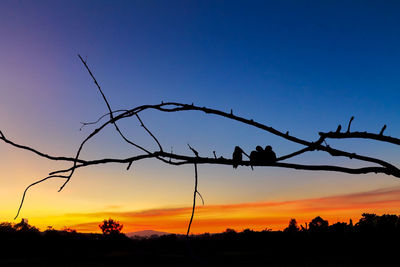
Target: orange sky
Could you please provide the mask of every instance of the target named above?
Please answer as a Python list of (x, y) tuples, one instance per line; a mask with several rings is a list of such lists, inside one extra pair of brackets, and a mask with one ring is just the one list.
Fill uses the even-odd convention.
[[(351, 217), (356, 223), (363, 212), (382, 214), (400, 214), (400, 186), (382, 189), (351, 194), (326, 197), (274, 202), (259, 202), (225, 205), (211, 205), (197, 206), (192, 228), (192, 233), (201, 233), (208, 232), (212, 233), (224, 231), (227, 227), (240, 231), (247, 228), (255, 230), (262, 230), (267, 228), (280, 231), (286, 227), (290, 218), (295, 218), (301, 225), (319, 215), (331, 223), (342, 221), (348, 222)], [(140, 211), (111, 212), (77, 213), (51, 217), (34, 218), (34, 221), (40, 224), (45, 224), (50, 221), (60, 228), (62, 224), (83, 232), (99, 232), (98, 224), (105, 218), (112, 218), (124, 223), (124, 232), (128, 232), (149, 229), (174, 233), (185, 233), (188, 222), (190, 218), (191, 207), (151, 209)], [(76, 225), (72, 222), (81, 222)]]

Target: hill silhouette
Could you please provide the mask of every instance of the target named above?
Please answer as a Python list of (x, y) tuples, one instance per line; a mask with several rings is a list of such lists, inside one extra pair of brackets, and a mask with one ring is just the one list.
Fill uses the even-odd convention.
[(125, 233), (125, 235), (132, 238), (137, 237), (150, 237), (155, 236), (153, 237), (167, 235), (171, 235), (171, 233), (164, 232), (152, 230), (141, 230), (143, 231), (138, 231)]

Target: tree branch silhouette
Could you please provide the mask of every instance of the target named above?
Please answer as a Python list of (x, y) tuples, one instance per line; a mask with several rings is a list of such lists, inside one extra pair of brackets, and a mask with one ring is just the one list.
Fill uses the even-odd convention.
[[(199, 164), (226, 165), (234, 166), (234, 161), (230, 158), (218, 157), (213, 150), (213, 157), (203, 157), (192, 147), (188, 145), (194, 156), (164, 151), (162, 144), (155, 135), (145, 125), (139, 114), (145, 111), (153, 110), (165, 113), (176, 113), (188, 111), (194, 111), (220, 117), (237, 122), (241, 125), (248, 125), (281, 138), (295, 144), (302, 145), (302, 149), (278, 157), (275, 162), (253, 162), (244, 160), (240, 161), (238, 165), (251, 167), (252, 166), (285, 168), (290, 169), (316, 171), (328, 171), (355, 174), (381, 173), (400, 178), (400, 170), (395, 166), (384, 160), (331, 147), (326, 143), (326, 139), (342, 139), (359, 138), (374, 141), (384, 142), (400, 146), (400, 139), (383, 135), (386, 125), (381, 130), (379, 134), (366, 132), (349, 131), (354, 117), (350, 119), (346, 133), (341, 131), (341, 126), (336, 131), (324, 132), (319, 132), (319, 138), (314, 141), (308, 141), (292, 135), (287, 131), (285, 133), (265, 124), (233, 114), (231, 109), (229, 113), (220, 110), (188, 104), (173, 102), (162, 102), (158, 104), (147, 104), (128, 109), (112, 110), (110, 104), (86, 62), (78, 55), (81, 61), (90, 75), (107, 106), (108, 112), (93, 122), (82, 123), (82, 128), (89, 125), (98, 125), (79, 145), (75, 157), (55, 156), (41, 152), (29, 146), (21, 145), (9, 139), (0, 131), (0, 140), (16, 148), (29, 151), (49, 160), (71, 162), (72, 166), (66, 169), (54, 170), (47, 176), (27, 186), (24, 191), (16, 217), (20, 214), (27, 191), (32, 187), (53, 178), (60, 178), (65, 180), (59, 190), (60, 191), (68, 184), (76, 170), (86, 167), (113, 163), (128, 164), (128, 170), (133, 163), (145, 159), (155, 159), (169, 165), (179, 166), (193, 163), (195, 171), (195, 183), (192, 212), (187, 231), (188, 236), (193, 219), (197, 194), (204, 201), (201, 195), (197, 190), (198, 174), (197, 168)], [(125, 158), (103, 158), (91, 160), (80, 159), (80, 155), (86, 143), (108, 126), (112, 126), (121, 138), (128, 144), (138, 149), (139, 153)], [(328, 165), (299, 164), (287, 162), (287, 160), (297, 157), (307, 152), (322, 151), (333, 157), (343, 157), (360, 161), (366, 164), (366, 166), (355, 168), (326, 164)], [(141, 126), (157, 145), (158, 150), (153, 151), (128, 139), (119, 128), (117, 123), (135, 116)], [(100, 123), (105, 117), (110, 118), (101, 124)]]

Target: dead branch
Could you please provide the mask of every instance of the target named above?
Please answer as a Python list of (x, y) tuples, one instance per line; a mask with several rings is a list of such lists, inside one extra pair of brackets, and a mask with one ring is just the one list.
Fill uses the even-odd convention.
[(188, 225), (186, 237), (187, 236), (188, 238), (190, 230), (194, 215), (196, 203), (196, 197), (198, 192), (197, 189), (198, 178), (197, 169), (197, 165), (195, 162), (194, 166), (195, 172), (195, 185), (193, 199), (193, 203), (191, 217)]

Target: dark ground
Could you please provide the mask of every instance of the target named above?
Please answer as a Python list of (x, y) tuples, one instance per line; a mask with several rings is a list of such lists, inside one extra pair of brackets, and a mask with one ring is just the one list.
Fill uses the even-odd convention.
[(57, 231), (0, 233), (1, 248), (0, 253), (0, 266), (163, 266), (296, 266), (397, 266), (398, 261), (400, 233), (396, 231), (323, 231), (313, 232), (309, 231), (295, 232), (255, 232), (247, 230), (241, 233), (229, 232), (213, 235), (205, 235), (193, 237), (188, 241), (185, 237), (173, 235), (141, 240), (133, 240), (122, 235), (113, 237), (94, 234), (82, 234)]

